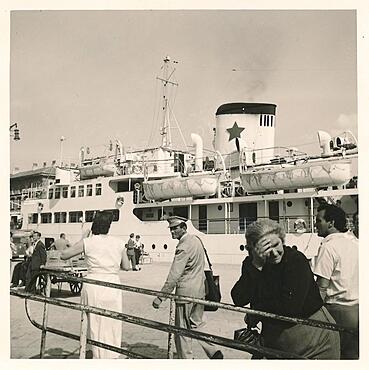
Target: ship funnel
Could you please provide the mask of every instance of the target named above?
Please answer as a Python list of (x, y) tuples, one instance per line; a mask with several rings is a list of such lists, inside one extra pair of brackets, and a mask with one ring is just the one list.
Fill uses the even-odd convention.
[(331, 137), (327, 132), (319, 130), (317, 133), (318, 134), (319, 144), (322, 150), (322, 156), (328, 156), (332, 154), (331, 145), (330, 147)]
[(203, 142), (201, 137), (197, 134), (192, 133), (191, 136), (192, 142), (194, 143), (195, 147), (195, 171), (202, 171), (203, 169)]

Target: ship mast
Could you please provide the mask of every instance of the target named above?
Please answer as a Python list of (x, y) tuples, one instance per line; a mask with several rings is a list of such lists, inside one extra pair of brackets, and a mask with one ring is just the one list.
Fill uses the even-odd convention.
[(162, 108), (163, 114), (163, 119), (161, 128), (160, 133), (162, 136), (162, 147), (171, 147), (172, 143), (171, 133), (170, 120), (171, 109), (169, 105), (168, 92), (168, 84), (175, 86), (179, 84), (171, 81), (170, 80), (175, 71), (175, 67), (169, 72), (169, 63), (178, 63), (175, 61), (171, 62), (169, 55), (164, 58), (164, 65), (162, 66), (163, 72), (163, 78), (157, 77), (163, 84), (163, 104)]

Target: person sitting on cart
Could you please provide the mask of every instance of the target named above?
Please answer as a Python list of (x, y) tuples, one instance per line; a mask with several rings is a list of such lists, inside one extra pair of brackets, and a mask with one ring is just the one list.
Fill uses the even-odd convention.
[(12, 275), (11, 283), (10, 287), (13, 288), (22, 288), (25, 286), (26, 282), (27, 271), (30, 263), (33, 252), (34, 246), (33, 234), (30, 234), (30, 235), (27, 242), (27, 247), (25, 251), (25, 253), (26, 257), (24, 261), (20, 262), (16, 265), (15, 266)]
[(44, 243), (40, 239), (42, 234), (38, 231), (35, 231), (33, 235), (34, 240), (35, 240), (33, 252), (28, 268), (26, 278), (26, 292), (36, 293), (36, 281), (35, 276), (39, 273), (41, 268), (45, 266), (47, 259), (47, 254), (46, 249)]

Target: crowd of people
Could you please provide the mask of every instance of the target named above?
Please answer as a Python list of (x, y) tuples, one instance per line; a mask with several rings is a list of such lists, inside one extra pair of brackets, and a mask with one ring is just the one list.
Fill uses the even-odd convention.
[[(245, 320), (249, 328), (261, 328), (262, 345), (268, 348), (287, 352), (310, 359), (359, 359), (358, 240), (358, 221), (356, 217), (354, 234), (346, 229), (347, 220), (345, 212), (337, 206), (324, 203), (317, 209), (316, 224), (318, 235), (323, 238), (317, 257), (313, 265), (299, 249), (285, 245), (285, 231), (276, 221), (265, 219), (258, 220), (248, 226), (245, 234), (248, 254), (242, 263), (241, 276), (230, 291), (235, 306), (248, 306), (255, 310), (302, 319), (316, 320), (330, 324), (338, 324), (352, 331), (340, 332), (319, 327), (275, 319), (261, 315), (246, 315)], [(119, 238), (108, 235), (113, 216), (108, 211), (97, 212), (91, 227), (76, 244), (64, 248), (61, 252), (61, 258), (66, 260), (84, 252), (88, 268), (88, 278), (116, 283), (120, 283), (119, 274), (120, 267), (129, 262), (135, 272), (143, 249), (139, 235), (131, 234), (125, 246)], [(172, 238), (178, 240), (172, 264), (161, 292), (204, 299), (205, 295), (205, 257), (203, 244), (200, 238), (187, 232), (187, 220), (178, 216), (167, 217), (169, 231)], [(118, 312), (122, 312), (122, 295), (120, 290), (84, 283), (81, 295), (81, 303)], [(89, 313), (89, 338), (120, 348), (122, 336), (122, 321)], [(176, 298), (175, 325), (181, 328), (203, 331), (206, 327), (203, 315), (205, 306)], [(35, 269), (44, 263), (44, 246), (39, 240), (41, 235), (34, 233), (35, 241), (33, 255), (27, 269), (29, 277), (34, 275)], [(183, 359), (193, 358), (192, 339), (175, 333), (177, 357)], [(223, 359), (224, 355), (217, 346), (210, 342), (198, 341), (209, 359)], [(117, 358), (118, 353), (93, 346), (93, 358)], [(153, 309), (158, 309), (165, 300), (161, 295), (152, 301)], [(37, 256), (34, 265), (33, 256)], [(24, 272), (24, 267), (18, 268)]]

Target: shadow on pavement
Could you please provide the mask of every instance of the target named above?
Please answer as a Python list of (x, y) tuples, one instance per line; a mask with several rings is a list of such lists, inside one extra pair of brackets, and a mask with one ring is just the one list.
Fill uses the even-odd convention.
[[(79, 357), (78, 349), (72, 352), (66, 351), (62, 348), (58, 347), (54, 348), (50, 348), (45, 351), (44, 359), (78, 359)], [(33, 359), (40, 359), (39, 354), (36, 355), (29, 358)]]
[(79, 294), (75, 294), (67, 290), (65, 290), (51, 289), (50, 295), (51, 297), (60, 298), (68, 298), (80, 296), (80, 292)]
[(123, 343), (122, 342), (122, 347), (127, 349), (128, 351), (142, 355), (154, 359), (167, 359), (167, 349), (162, 348), (152, 344), (150, 343), (139, 342), (131, 344)]

